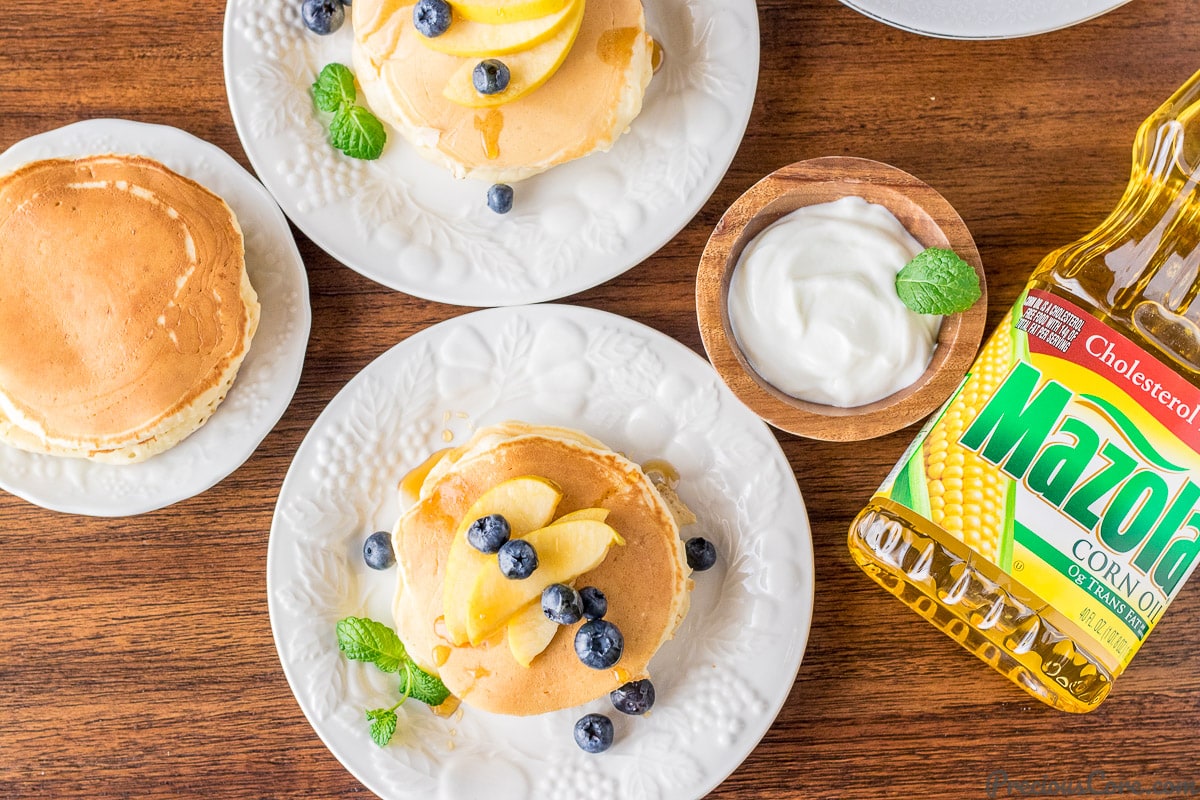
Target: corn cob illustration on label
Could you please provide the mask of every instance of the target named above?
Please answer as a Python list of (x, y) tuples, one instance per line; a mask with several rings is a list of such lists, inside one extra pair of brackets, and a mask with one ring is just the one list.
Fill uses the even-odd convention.
[(1002, 327), (986, 344), (962, 388), (930, 431), (920, 450), (930, 508), (930, 520), (996, 565), (1005, 566), (1002, 556), (1011, 554), (1011, 541), (1006, 539), (1006, 513), (1013, 482), (1002, 471), (959, 443), (962, 434), (1007, 374), (1013, 360), (1013, 336)]
[(1128, 337), (1107, 326), (1068, 299), (1033, 288), (1018, 301), (1008, 322), (995, 331), (957, 392), (931, 420), (875, 496), (874, 503), (913, 511), (977, 558), (986, 560), (1067, 619), (1073, 638), (1085, 640), (1108, 669), (1119, 671), (1128, 663), (1200, 558), (1200, 486), (1190, 476), (1200, 474), (1200, 391)]

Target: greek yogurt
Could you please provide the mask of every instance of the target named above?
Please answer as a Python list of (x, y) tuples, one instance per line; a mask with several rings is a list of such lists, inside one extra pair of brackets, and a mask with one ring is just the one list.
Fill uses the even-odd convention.
[(856, 407), (880, 400), (912, 384), (928, 368), (943, 318), (911, 312), (896, 295), (895, 278), (900, 269), (923, 249), (889, 210), (854, 195), (835, 201), (801, 208), (779, 219), (751, 240), (742, 252), (731, 279), (728, 301), (729, 320), (739, 347), (761, 377), (786, 394), (810, 402), (841, 407)]

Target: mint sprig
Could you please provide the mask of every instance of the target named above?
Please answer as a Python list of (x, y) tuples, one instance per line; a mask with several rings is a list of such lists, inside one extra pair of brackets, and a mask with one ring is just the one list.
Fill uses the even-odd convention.
[(368, 618), (348, 617), (337, 622), (336, 629), (339, 649), (348, 658), (373, 664), (383, 672), (400, 675), (399, 687), (401, 698), (389, 708), (367, 709), (366, 714), (372, 740), (381, 747), (389, 743), (398, 725), (398, 717), (394, 711), (410, 697), (431, 706), (439, 706), (449, 698), (450, 692), (438, 677), (424, 671), (413, 662), (396, 633), (386, 625)]
[(917, 255), (900, 270), (895, 279), (895, 287), (898, 296), (907, 307), (916, 313), (946, 315), (961, 312), (971, 307), (982, 295), (978, 276), (974, 268), (951, 250), (939, 248), (928, 248)]
[(339, 648), (349, 659), (374, 663), (381, 671), (392, 673), (400, 671), (402, 665), (409, 663), (408, 655), (401, 641), (392, 629), (383, 624), (368, 618), (347, 617), (339, 621), (336, 626)]
[(330, 63), (322, 69), (312, 87), (314, 102), (319, 110), (331, 113), (336, 113), (343, 104), (353, 104), (356, 99), (356, 92), (354, 84), (354, 74), (346, 67), (339, 63)]
[(379, 158), (386, 142), (386, 132), (381, 122), (366, 108), (355, 104), (357, 96), (353, 73), (341, 63), (330, 63), (322, 69), (312, 87), (314, 103), (319, 110), (334, 114), (330, 126), (330, 143), (349, 157), (366, 160), (373, 160)]

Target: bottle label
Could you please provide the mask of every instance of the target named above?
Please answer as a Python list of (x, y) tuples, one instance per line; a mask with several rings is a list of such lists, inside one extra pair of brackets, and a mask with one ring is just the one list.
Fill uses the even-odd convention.
[(939, 412), (877, 494), (922, 515), (1037, 594), (1074, 624), (1077, 636), (1110, 668), (1125, 667), (1196, 565), (1200, 550), (1200, 487), (1193, 478), (1200, 475), (1200, 390), (1138, 345), (1067, 300), (1044, 291), (1030, 290), (989, 340), (957, 394)]

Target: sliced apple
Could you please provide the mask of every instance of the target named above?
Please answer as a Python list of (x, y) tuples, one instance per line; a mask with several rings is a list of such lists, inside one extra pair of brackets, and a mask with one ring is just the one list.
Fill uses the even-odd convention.
[(490, 24), (464, 19), (454, 21), (446, 32), (436, 37), (421, 37), (420, 41), (428, 48), (453, 56), (482, 58), (501, 56), (532, 48), (551, 38), (569, 22), (578, 5), (582, 7), (584, 0), (570, 0), (560, 11), (536, 19), (498, 24)]
[(513, 539), (543, 527), (552, 519), (562, 495), (558, 487), (546, 479), (536, 476), (522, 476), (507, 480), (484, 492), (467, 511), (457, 529), (447, 557), (443, 594), (443, 610), (448, 639), (455, 645), (465, 644), (468, 639), (466, 620), (467, 601), (482, 572), (489, 571), (498, 573), (495, 556), (479, 552), (468, 543), (466, 533), (472, 522), (490, 514), (501, 514), (508, 521)]
[(556, 13), (568, 4), (569, 0), (451, 0), (452, 16), (455, 20), (467, 20), (491, 24), (499, 24), (532, 20)]
[(601, 522), (605, 522), (610, 513), (609, 509), (596, 507), (582, 509), (566, 514), (553, 521), (553, 525), (578, 520), (592, 520)]
[(467, 598), (466, 607), (466, 623), (468, 639), (474, 646), (490, 636), (529, 603), (540, 597), (544, 588), (554, 583), (567, 583), (598, 566), (604, 559), (610, 547), (625, 542), (613, 528), (597, 520), (578, 519), (554, 524), (528, 533), (523, 538), (533, 546), (538, 556), (538, 567), (529, 578), (514, 581), (505, 577), (496, 566), (480, 571), (478, 579)]
[(510, 650), (515, 660), (524, 667), (529, 667), (533, 660), (547, 648), (560, 626), (545, 616), (539, 598), (529, 604), (510, 619), (507, 625), (507, 637)]
[(468, 58), (449, 78), (443, 92), (444, 97), (457, 104), (469, 107), (491, 107), (515, 101), (536, 89), (548, 80), (558, 69), (567, 57), (580, 29), (584, 15), (585, 3), (581, 2), (569, 15), (567, 22), (553, 36), (537, 46), (510, 55), (502, 59), (510, 72), (510, 82), (504, 91), (488, 95), (482, 94), (474, 88), (472, 74), (478, 60)]

